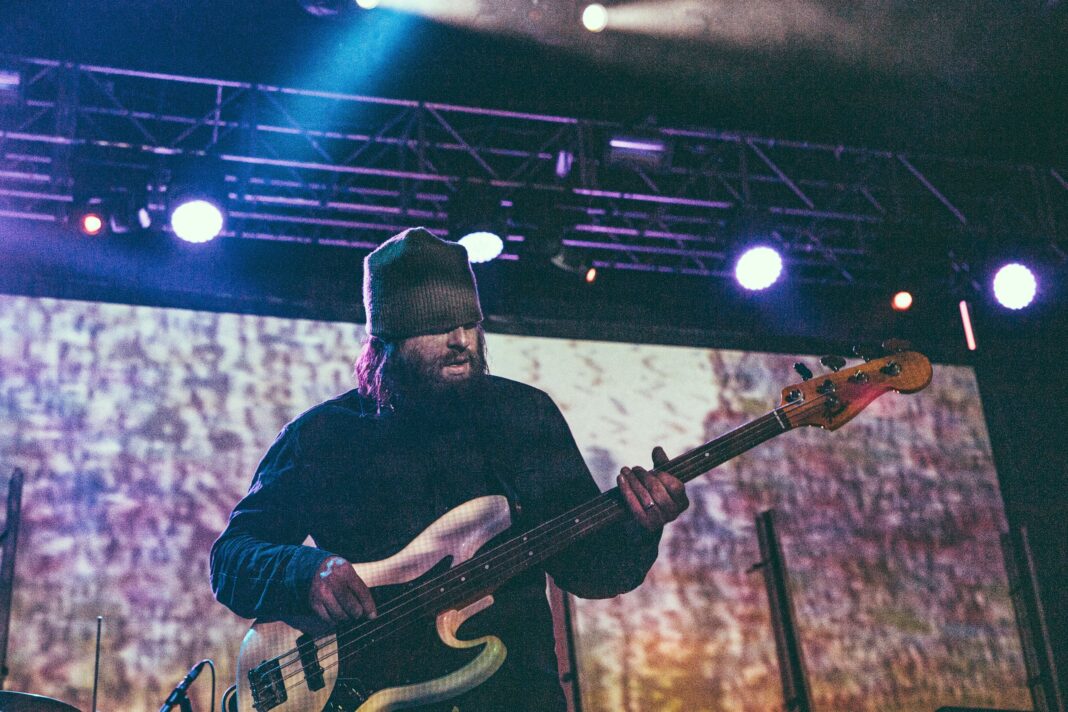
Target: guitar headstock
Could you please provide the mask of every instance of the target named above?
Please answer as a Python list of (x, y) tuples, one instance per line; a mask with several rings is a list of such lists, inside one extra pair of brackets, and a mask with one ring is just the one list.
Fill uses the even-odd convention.
[(873, 401), (886, 392), (913, 393), (923, 389), (931, 382), (933, 368), (925, 355), (914, 351), (903, 351), (793, 385), (783, 389), (780, 414), (788, 421), (790, 428), (810, 425), (834, 430), (851, 420)]

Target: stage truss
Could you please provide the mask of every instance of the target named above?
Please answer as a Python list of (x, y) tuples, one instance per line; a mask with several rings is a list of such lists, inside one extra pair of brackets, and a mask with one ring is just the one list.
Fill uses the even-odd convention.
[[(82, 194), (115, 189), (143, 190), (156, 213), (164, 208), (162, 189), (181, 161), (210, 157), (225, 175), (229, 214), (227, 236), (350, 246), (367, 251), (402, 228), (421, 224), (445, 234), (456, 195), (474, 189), (512, 206), (505, 259), (544, 259), (559, 239), (586, 262), (602, 268), (727, 277), (739, 244), (757, 237), (783, 251), (792, 281), (828, 284), (892, 285), (905, 273), (974, 284), (975, 264), (1002, 254), (1027, 253), (1063, 268), (1068, 241), (1068, 171), (1058, 168), (930, 156), (785, 140), (707, 129), (642, 126), (444, 104), (351, 95), (24, 58), (8, 58), (3, 67), (20, 75), (19, 95), (0, 103), (0, 216), (33, 221), (65, 222)], [(661, 139), (671, 152), (665, 166), (609, 161), (607, 141), (619, 135)]]

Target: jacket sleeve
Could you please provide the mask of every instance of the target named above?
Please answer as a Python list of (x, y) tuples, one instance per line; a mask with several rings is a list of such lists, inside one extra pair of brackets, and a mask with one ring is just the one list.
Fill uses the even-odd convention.
[(210, 558), (211, 583), (216, 599), (237, 614), (247, 618), (276, 618), (310, 613), (307, 601), (312, 578), (329, 552), (302, 544), (309, 532), (305, 466), (300, 450), (297, 432), (291, 426), (280, 434), (259, 465), (248, 493), (234, 508), (226, 528), (213, 545)]
[[(545, 568), (560, 588), (583, 598), (608, 598), (631, 590), (640, 585), (657, 557), (660, 533), (650, 533), (639, 525), (627, 512), (627, 519), (604, 529), (576, 543), (547, 562)], [(562, 513), (597, 496), (600, 492), (578, 448), (568, 425), (557, 407), (546, 394), (541, 394), (545, 401), (540, 406), (536, 438), (540, 439), (539, 448), (544, 456), (549, 480), (543, 488), (545, 496), (535, 515), (541, 521)]]

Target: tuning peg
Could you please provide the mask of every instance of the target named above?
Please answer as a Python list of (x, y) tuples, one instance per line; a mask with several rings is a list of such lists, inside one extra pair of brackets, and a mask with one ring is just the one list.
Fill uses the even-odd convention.
[(853, 347), (852, 351), (853, 355), (864, 360), (865, 362), (869, 362), (875, 358), (878, 358), (881, 354), (875, 352), (873, 348), (858, 344)]
[(835, 355), (828, 355), (821, 358), (820, 361), (823, 366), (834, 372), (838, 372), (841, 368), (845, 366), (846, 361), (843, 357)]
[(804, 363), (800, 362), (796, 362), (793, 366), (794, 370), (801, 376), (803, 380), (807, 381), (813, 377), (813, 373)]
[(912, 347), (910, 342), (900, 339), (888, 339), (881, 344), (881, 347), (886, 354), (900, 353), (901, 352), (910, 350)]

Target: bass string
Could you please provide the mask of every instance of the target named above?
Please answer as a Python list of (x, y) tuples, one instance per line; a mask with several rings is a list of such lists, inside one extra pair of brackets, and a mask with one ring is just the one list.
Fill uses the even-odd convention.
[[(533, 547), (541, 546), (543, 540), (556, 540), (572, 533), (567, 530), (575, 526), (575, 519), (585, 519), (599, 514), (598, 509), (622, 509), (618, 498), (612, 490), (601, 494), (576, 508), (544, 523), (489, 552), (489, 564), (499, 571), (501, 560), (513, 555), (519, 550), (526, 552)], [(419, 598), (427, 594), (429, 589), (440, 589), (444, 583), (447, 587), (453, 580), (479, 574), (488, 561), (484, 557), (471, 560), (433, 578), (389, 601), (391, 605), (380, 613), (379, 619), (387, 615), (405, 615), (399, 610), (409, 602), (418, 607), (424, 604)], [(716, 466), (698, 455), (702, 447), (663, 465), (662, 468), (684, 478), (691, 477)], [(737, 430), (720, 439), (717, 449), (722, 450), (738, 444), (737, 436), (729, 444), (722, 439), (741, 434)], [(762, 440), (766, 434), (749, 430), (742, 449), (752, 448), (753, 435)], [(770, 413), (746, 425), (750, 425), (763, 420), (762, 426), (778, 422)], [(333, 642), (334, 634), (325, 634), (321, 648)], [(274, 659), (280, 661), (289, 654), (298, 655), (300, 651), (291, 651)], [(436, 603), (441, 594), (437, 592), (429, 603)], [(369, 630), (366, 635), (373, 635), (376, 631)], [(475, 578), (480, 584), (485, 577)]]
[[(442, 594), (436, 594), (427, 601), (419, 601), (420, 597), (425, 596), (425, 592), (418, 588), (440, 587), (442, 580), (431, 580), (422, 586), (407, 593), (412, 595), (403, 595), (392, 601), (395, 605), (386, 610), (386, 614), (394, 614), (399, 620), (408, 615), (417, 615), (424, 612), (418, 609), (437, 603)], [(704, 448), (699, 449), (679, 458), (676, 463), (668, 462), (662, 468), (666, 470), (675, 470), (675, 474), (687, 477), (699, 474), (713, 468), (717, 463), (708, 464), (703, 458), (699, 459), (695, 455)], [(742, 443), (741, 451), (748, 449), (766, 438), (767, 433), (758, 431), (767, 429), (762, 427), (757, 429), (749, 428), (745, 438), (731, 437), (739, 435), (741, 428), (721, 438), (716, 446), (710, 450), (726, 449), (733, 445), (737, 446), (741, 440), (752, 444)], [(824, 398), (818, 397), (804, 404), (788, 404), (747, 425), (753, 425), (761, 420), (765, 421), (764, 425), (776, 423), (781, 433), (789, 428), (776, 418), (776, 411), (786, 411), (809, 410), (813, 407), (818, 407), (819, 403)], [(358, 652), (363, 639), (375, 634), (378, 630), (369, 630), (348, 643), (339, 647), (337, 653), (340, 663), (342, 653), (348, 654)], [(622, 511), (617, 500), (611, 499), (607, 501), (594, 498), (591, 502), (591, 509), (598, 507), (604, 507), (605, 512), (618, 508)], [(542, 526), (547, 530), (537, 536), (542, 539), (542, 534), (555, 537), (562, 533), (554, 530), (549, 531), (553, 524), (559, 524), (551, 520)], [(496, 559), (505, 558), (515, 552), (505, 550), (509, 547), (506, 545), (493, 552)], [(337, 637), (333, 634), (329, 634), (320, 639), (324, 645), (318, 645), (316, 649), (320, 650)], [(574, 526), (573, 517), (577, 512), (572, 511), (567, 514), (568, 523), (564, 530)], [(411, 611), (400, 612), (401, 608), (407, 604), (415, 602), (416, 609)], [(516, 540), (516, 548), (529, 549), (530, 541), (524, 542)], [(438, 577), (438, 579), (444, 578), (458, 571), (459, 567)], [(591, 517), (591, 512), (580, 513), (580, 516)], [(495, 575), (499, 576), (500, 566), (495, 569)], [(291, 665), (299, 661), (295, 660), (286, 664)], [(357, 651), (350, 650), (354, 646), (358, 646)], [(476, 577), (476, 581), (481, 584), (481, 578)], [(279, 661), (287, 655), (283, 654), (278, 659)], [(574, 532), (568, 532), (570, 536), (574, 537)], [(481, 565), (484, 560), (481, 559), (477, 562)], [(455, 588), (451, 595), (456, 596)], [(298, 651), (290, 652), (299, 654)], [(771, 433), (772, 436), (779, 433)]]
[[(406, 613), (392, 624), (384, 629), (381, 635), (373, 638), (374, 643), (391, 637), (407, 628), (411, 625), (425, 619), (424, 617), (417, 615), (420, 611), (412, 611)], [(348, 657), (360, 651), (362, 647), (356, 650), (351, 649), (353, 645), (360, 645), (363, 641), (354, 641), (340, 646), (331, 656), (337, 656), (336, 661), (320, 665), (322, 670), (326, 671), (338, 666)], [(604, 517), (589, 520), (586, 526), (586, 530), (593, 530), (598, 528), (603, 520), (609, 518), (613, 513), (606, 509)], [(282, 676), (282, 680), (286, 690), (291, 689), (285, 683), (292, 678), (301, 674), (302, 669), (297, 669)], [(512, 565), (512, 570), (516, 573), (526, 568), (526, 561), (520, 561)], [(295, 663), (289, 663), (290, 667)]]
[[(575, 526), (575, 519), (582, 519), (595, 514), (599, 507), (620, 507), (620, 501), (614, 490), (610, 490), (569, 511), (534, 528), (488, 552), (490, 561), (513, 554), (518, 550), (525, 552), (541, 543), (540, 539), (557, 538), (570, 527)], [(395, 598), (390, 600), (390, 604), (403, 604), (405, 598), (415, 598), (424, 594), (424, 589), (437, 588), (450, 583), (449, 578), (453, 579), (468, 575), (488, 562), (485, 556), (470, 560), (433, 578)], [(690, 453), (673, 463), (669, 461), (661, 468), (683, 478), (691, 478), (715, 467), (718, 463), (710, 463), (703, 457), (699, 457)], [(776, 433), (768, 433), (765, 426), (761, 432), (751, 432), (743, 439), (727, 443), (721, 442), (718, 449), (722, 450), (734, 447), (741, 451), (747, 450)], [(782, 424), (769, 415), (764, 425), (775, 423), (782, 433)], [(396, 610), (396, 605), (387, 611)]]
[[(719, 439), (717, 445), (710, 450), (721, 450), (740, 445), (740, 452), (750, 448), (767, 438), (779, 433), (766, 433), (767, 427), (748, 428), (744, 438), (738, 438), (739, 431), (763, 420), (763, 426), (775, 424), (781, 433), (788, 429), (776, 416), (776, 411), (807, 411), (819, 406), (819, 402), (825, 399), (821, 396), (804, 403), (788, 404)], [(423, 601), (417, 599), (426, 595), (426, 591), (420, 589), (440, 588), (443, 579), (459, 571), (457, 567), (390, 601), (395, 605), (385, 611), (384, 615), (391, 614), (399, 620), (407, 616), (424, 613), (420, 609), (437, 603), (442, 596), (440, 592)], [(700, 448), (679, 458), (677, 462), (666, 463), (662, 469), (675, 471), (676, 476), (691, 477), (713, 468), (719, 463), (708, 464), (703, 457), (698, 459), (695, 454), (705, 448)], [(368, 630), (349, 642), (339, 647), (337, 653), (340, 663), (342, 653), (351, 654), (362, 650), (361, 644), (365, 638), (372, 636), (387, 624), (393, 625), (394, 621), (384, 622), (374, 630)], [(603, 499), (609, 492), (591, 500), (589, 509), (593, 510), (597, 507), (602, 507), (604, 512), (617, 509), (623, 512), (616, 498)], [(568, 528), (574, 527), (574, 514), (589, 518), (595, 511), (581, 513), (573, 511), (560, 516), (567, 519), (564, 531), (573, 537), (574, 532), (567, 532)], [(550, 530), (553, 525), (560, 525), (559, 521), (551, 520), (541, 526), (547, 530), (537, 534), (538, 539), (546, 536), (557, 537), (563, 532), (555, 530), (561, 527)], [(494, 558), (499, 559), (512, 555), (515, 551), (508, 551), (507, 544), (493, 551)], [(334, 634), (329, 634), (321, 638), (323, 645), (316, 646), (318, 651), (337, 638)], [(514, 548), (529, 549), (530, 541), (523, 542), (516, 539)], [(401, 608), (410, 603), (415, 603), (415, 610), (401, 612)], [(500, 567), (499, 563), (494, 574), (499, 576)], [(284, 666), (289, 666), (300, 661), (294, 660)], [(477, 563), (481, 566), (485, 560), (480, 558)], [(368, 621), (364, 623), (373, 623), (381, 620), (381, 616), (375, 621)], [(275, 659), (280, 660), (288, 655), (284, 654)], [(289, 653), (299, 655), (299, 651), (294, 650)], [(481, 584), (482, 578), (476, 577), (476, 581)], [(455, 596), (455, 588), (449, 595)], [(357, 650), (351, 650), (352, 646), (357, 646)]]
[[(323, 669), (339, 665), (346, 657), (361, 651), (364, 640), (380, 640), (406, 627), (414, 619), (418, 620), (427, 608), (431, 608), (442, 599), (457, 596), (455, 588), (446, 595), (428, 590), (439, 587), (462, 568), (458, 566), (389, 601), (393, 605), (372, 621), (365, 621), (365, 625), (381, 621), (385, 615), (392, 619), (360, 634), (355, 638), (339, 645), (334, 653), (339, 659)], [(588, 512), (573, 510), (530, 531), (526, 543), (517, 537), (491, 552), (491, 558), (500, 561), (514, 555), (516, 549), (528, 550), (532, 543), (529, 539), (561, 538), (573, 539), (586, 534), (591, 528), (589, 521), (596, 528), (624, 510), (617, 497), (604, 498), (615, 490), (602, 494), (576, 509), (589, 508)], [(800, 415), (819, 407), (828, 397), (821, 395), (807, 401), (782, 406), (718, 439), (708, 452), (737, 449), (737, 455), (794, 426), (784, 424), (776, 417), (777, 413)], [(705, 462), (705, 447), (701, 447), (665, 464), (663, 468), (681, 479), (695, 477), (723, 462)], [(327, 634), (316, 640), (317, 652), (338, 638), (336, 634)], [(296, 648), (275, 658), (277, 662), (293, 654), (298, 658), (279, 666), (285, 668), (299, 663), (299, 652)], [(486, 577), (472, 576), (464, 590), (477, 591)], [(511, 569), (522, 570), (527, 564), (527, 557), (516, 557)], [(474, 571), (488, 564), (483, 558), (464, 563), (475, 563)], [(492, 576), (500, 576), (500, 563), (496, 563)], [(588, 521), (577, 526), (574, 521), (575, 516)], [(302, 671), (298, 670), (283, 676), (284, 681)], [(411, 610), (401, 611), (410, 604), (415, 604)], [(531, 533), (540, 528), (544, 530), (531, 537)], [(385, 635), (373, 636), (385, 628)]]

